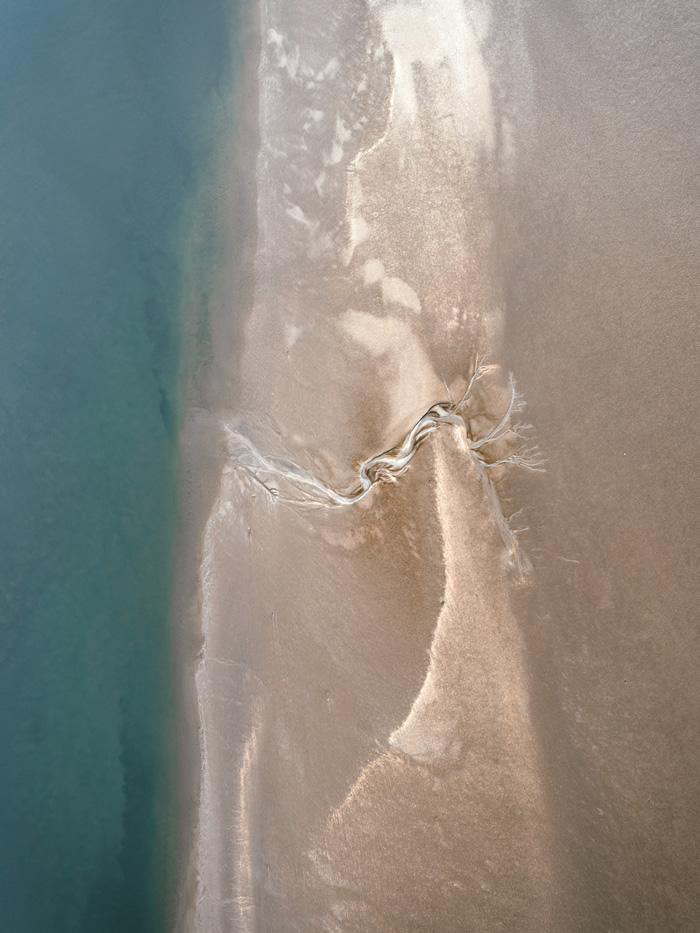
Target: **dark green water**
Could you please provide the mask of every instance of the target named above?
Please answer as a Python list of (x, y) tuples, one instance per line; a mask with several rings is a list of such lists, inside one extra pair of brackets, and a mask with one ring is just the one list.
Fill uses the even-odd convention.
[(0, 930), (15, 933), (166, 931), (173, 892), (174, 800), (172, 669), (168, 619), (176, 522), (177, 444), (183, 317), (180, 280), (189, 207), (209, 164), (216, 88), (227, 89), (235, 14), (220, 0), (0, 0), (0, 613)]

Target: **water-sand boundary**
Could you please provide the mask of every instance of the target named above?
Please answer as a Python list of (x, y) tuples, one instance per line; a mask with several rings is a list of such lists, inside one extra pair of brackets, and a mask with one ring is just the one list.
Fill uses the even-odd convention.
[(251, 289), (256, 233), (256, 165), (258, 138), (258, 72), (260, 60), (259, 0), (246, 0), (244, 10), (231, 10), (231, 48), (230, 88), (222, 90), (214, 105), (214, 155), (193, 211), (190, 248), (185, 265), (189, 273), (184, 317), (188, 324), (185, 348), (184, 420), (180, 435), (179, 529), (172, 623), (176, 679), (178, 796), (177, 883), (172, 929), (180, 933), (193, 929), (197, 876), (197, 856), (201, 766), (200, 743), (200, 714), (194, 677), (202, 644), (202, 606), (200, 576), (205, 527), (217, 495), (226, 450), (216, 412), (226, 400), (227, 379), (217, 367), (213, 346), (235, 353), (236, 329)]

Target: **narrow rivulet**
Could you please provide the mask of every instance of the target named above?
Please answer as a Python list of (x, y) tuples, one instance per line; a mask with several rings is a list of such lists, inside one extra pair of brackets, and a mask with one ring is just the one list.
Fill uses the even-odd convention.
[[(291, 461), (278, 458), (264, 456), (240, 430), (229, 425), (225, 426), (229, 454), (235, 468), (253, 479), (275, 500), (298, 506), (345, 506), (360, 502), (376, 484), (394, 482), (406, 472), (418, 449), (426, 438), (441, 425), (452, 425), (463, 432), (467, 447), (478, 464), (489, 469), (504, 464), (519, 465), (531, 470), (542, 471), (544, 462), (535, 449), (524, 449), (522, 445), (504, 456), (492, 458), (488, 455), (489, 446), (508, 437), (519, 440), (527, 426), (512, 423), (512, 416), (524, 407), (524, 402), (517, 392), (513, 376), (509, 374), (509, 400), (501, 420), (484, 435), (478, 438), (471, 435), (470, 418), (461, 413), (468, 405), (474, 383), (486, 372), (485, 367), (478, 364), (460, 400), (435, 403), (418, 419), (400, 444), (368, 459), (361, 464), (358, 479), (347, 489), (339, 491)], [(291, 487), (288, 493), (281, 492), (280, 485)]]

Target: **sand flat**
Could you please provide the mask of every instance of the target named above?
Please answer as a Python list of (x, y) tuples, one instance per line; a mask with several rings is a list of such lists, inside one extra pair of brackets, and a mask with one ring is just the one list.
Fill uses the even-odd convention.
[[(565, 405), (544, 369), (532, 371), (543, 329), (524, 334), (517, 296), (521, 281), (537, 296), (536, 276), (514, 276), (529, 192), (518, 173), (532, 156), (536, 70), (527, 49), (541, 53), (536, 30), (515, 4), (505, 10), (461, 2), (281, 3), (265, 0), (260, 4), (259, 129), (248, 290), (222, 290), (220, 315), (236, 316), (237, 339), (214, 341), (215, 407), (224, 460), (205, 534), (200, 572), (203, 643), (195, 678), (200, 720), (201, 788), (196, 851), (197, 892), (189, 928), (200, 931), (585, 930), (596, 917), (604, 929), (641, 929), (639, 917), (673, 918), (682, 930), (685, 915), (668, 892), (640, 909), (631, 896), (649, 875), (650, 841), (640, 862), (630, 855), (613, 871), (610, 853), (617, 820), (634, 816), (634, 800), (624, 795), (635, 763), (652, 759), (638, 749), (643, 728), (629, 712), (621, 750), (600, 749), (602, 717), (616, 640), (601, 636), (590, 619), (615, 597), (598, 595), (592, 519), (567, 526), (555, 513), (574, 515), (567, 495), (583, 491), (551, 429)], [(438, 424), (393, 483), (378, 480), (361, 500), (338, 505), (294, 495), (311, 478), (338, 492), (351, 488), (370, 458), (399, 447), (417, 422), (435, 403), (458, 407), (462, 422)], [(511, 369), (519, 381), (518, 366), (552, 393), (539, 403), (548, 473), (516, 471), (513, 458), (538, 466), (531, 442), (508, 430), (521, 416), (511, 411)], [(687, 883), (687, 848), (664, 874), (672, 892)], [(635, 663), (653, 694), (664, 681), (642, 653)], [(600, 843), (610, 873), (601, 894), (595, 854)], [(578, 631), (550, 632), (549, 621), (576, 617)], [(660, 822), (639, 820), (641, 836), (664, 837)], [(633, 572), (620, 561), (621, 589), (631, 587)], [(614, 555), (616, 535), (606, 532), (601, 554)], [(594, 435), (583, 443), (584, 459), (594, 462)], [(594, 699), (583, 699), (588, 678), (595, 677)], [(679, 701), (688, 716), (693, 697)]]

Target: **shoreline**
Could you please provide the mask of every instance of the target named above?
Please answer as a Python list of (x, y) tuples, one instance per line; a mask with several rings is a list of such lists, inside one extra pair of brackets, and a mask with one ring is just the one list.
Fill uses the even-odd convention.
[[(176, 869), (177, 884), (173, 906), (173, 931), (187, 933), (194, 928), (202, 758), (200, 747), (201, 717), (195, 680), (203, 643), (200, 570), (207, 522), (217, 497), (225, 454), (216, 412), (223, 401), (223, 390), (212, 347), (221, 340), (233, 351), (236, 342), (224, 319), (226, 293), (245, 294), (256, 237), (255, 163), (257, 158), (257, 89), (260, 60), (259, 0), (248, 0), (235, 36), (237, 49), (232, 50), (231, 85), (228, 98), (220, 99), (215, 122), (225, 124), (224, 140), (217, 139), (222, 127), (214, 126), (213, 162), (195, 208), (192, 235), (195, 240), (204, 228), (204, 240), (212, 240), (238, 260), (228, 267), (213, 269), (213, 284), (210, 289), (200, 267), (192, 274), (197, 334), (188, 335), (189, 366), (184, 406), (185, 416), (180, 435), (180, 480), (178, 492), (180, 511), (172, 624), (176, 679), (177, 803), (178, 811)], [(231, 218), (244, 219), (232, 230)], [(214, 221), (209, 213), (216, 203)]]

